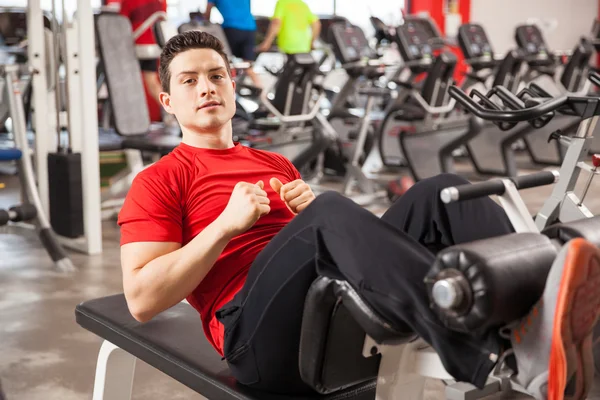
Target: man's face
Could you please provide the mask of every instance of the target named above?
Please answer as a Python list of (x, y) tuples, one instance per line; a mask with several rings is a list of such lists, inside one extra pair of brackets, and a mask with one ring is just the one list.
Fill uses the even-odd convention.
[(171, 72), (170, 87), (170, 94), (161, 93), (161, 101), (166, 111), (175, 115), (182, 127), (194, 132), (200, 133), (205, 132), (211, 133), (217, 131), (231, 120), (235, 113), (235, 84), (228, 75), (224, 59), (217, 52), (211, 49), (190, 49), (175, 56), (169, 67)]

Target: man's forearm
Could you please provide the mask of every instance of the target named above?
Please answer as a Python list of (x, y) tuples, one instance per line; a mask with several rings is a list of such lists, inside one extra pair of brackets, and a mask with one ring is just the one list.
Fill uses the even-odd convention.
[(131, 289), (128, 294), (128, 303), (133, 316), (141, 322), (149, 320), (159, 313), (173, 306), (185, 298), (198, 286), (208, 273), (232, 237), (220, 226), (220, 222), (217, 220), (208, 226), (191, 241), (180, 249), (164, 255), (153, 260), (133, 273)]
[(265, 44), (269, 47), (271, 46), (278, 34), (280, 30), (281, 25), (281, 21), (277, 19), (273, 19), (270, 24), (266, 35), (264, 41)]
[(314, 45), (314, 42), (319, 38), (321, 29), (321, 24), (319, 20), (316, 21), (316, 22), (312, 24), (312, 38), (311, 45)]

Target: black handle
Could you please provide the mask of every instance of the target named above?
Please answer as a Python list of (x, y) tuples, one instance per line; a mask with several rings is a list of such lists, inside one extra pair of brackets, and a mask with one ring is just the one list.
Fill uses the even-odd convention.
[(456, 86), (449, 87), (449, 94), (468, 111), (481, 119), (502, 122), (515, 122), (528, 121), (542, 116), (559, 108), (568, 102), (568, 96), (557, 97), (537, 106), (514, 111), (498, 110), (487, 110), (483, 108), (473, 100), (469, 96)]
[(526, 107), (522, 100), (515, 95), (503, 86), (497, 86), (492, 89), (491, 93), (497, 96), (510, 108), (514, 110), (521, 110), (526, 108)]
[(524, 189), (541, 186), (547, 185), (555, 183), (558, 177), (558, 173), (555, 171), (542, 171), (536, 173), (515, 177), (511, 179), (519, 190)]
[[(505, 191), (505, 186), (502, 180), (498, 179), (495, 179), (473, 184), (467, 184), (446, 188), (441, 191), (440, 196), (443, 202), (447, 204), (454, 202), (468, 200), (493, 195), (502, 195)], [(555, 183), (558, 176), (554, 171), (544, 171), (536, 173), (515, 177), (510, 179), (518, 190), (547, 185)]]
[(446, 188), (441, 191), (440, 196), (443, 202), (447, 204), (454, 202), (468, 200), (493, 195), (502, 195), (506, 189), (502, 180), (494, 179), (473, 184), (467, 184)]

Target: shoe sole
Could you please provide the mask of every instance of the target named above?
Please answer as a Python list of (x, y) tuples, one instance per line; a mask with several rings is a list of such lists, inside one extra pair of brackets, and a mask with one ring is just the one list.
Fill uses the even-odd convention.
[[(600, 250), (585, 240), (578, 238), (568, 243), (568, 248), (557, 298), (552, 338), (548, 382), (548, 400), (583, 399), (587, 396), (592, 385), (594, 372), (594, 365), (592, 353), (592, 334), (600, 313)], [(576, 379), (576, 390), (573, 396), (565, 397), (565, 389), (570, 379)]]

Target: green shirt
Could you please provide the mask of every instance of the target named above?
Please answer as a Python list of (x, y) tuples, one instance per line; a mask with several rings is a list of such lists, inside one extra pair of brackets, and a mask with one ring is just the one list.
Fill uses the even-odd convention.
[(317, 18), (302, 0), (278, 0), (273, 17), (273, 19), (277, 19), (281, 20), (281, 27), (278, 35), (277, 44), (280, 51), (287, 54), (306, 53), (311, 52), (312, 39), (311, 24), (317, 20)]

